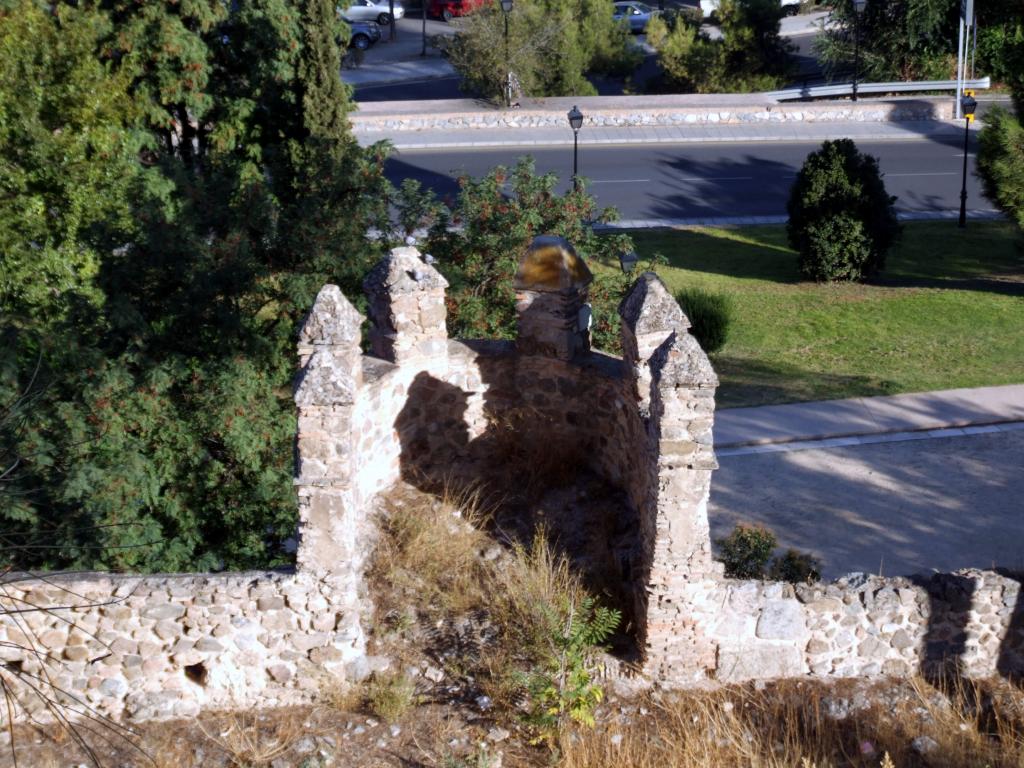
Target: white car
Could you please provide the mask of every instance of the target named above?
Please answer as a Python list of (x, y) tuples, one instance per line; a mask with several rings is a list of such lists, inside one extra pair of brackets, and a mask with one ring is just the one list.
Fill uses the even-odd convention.
[[(719, 0), (699, 0), (700, 8), (705, 19), (711, 16), (719, 7)], [(800, 5), (801, 0), (780, 0), (780, 4), (784, 7)]]
[[(344, 15), (351, 20), (360, 21), (373, 21), (381, 25), (391, 24), (391, 12), (388, 0), (352, 0), (351, 5), (344, 11)], [(394, 4), (394, 19), (402, 19), (405, 13), (404, 8), (397, 0)]]

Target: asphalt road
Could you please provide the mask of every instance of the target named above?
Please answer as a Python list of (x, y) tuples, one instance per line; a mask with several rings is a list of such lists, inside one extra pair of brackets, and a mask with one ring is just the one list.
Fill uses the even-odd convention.
[[(806, 156), (818, 147), (819, 143), (775, 142), (668, 145), (588, 146), (583, 134), (579, 155), (580, 171), (601, 206), (615, 206), (625, 219), (693, 218), (782, 215), (793, 179)], [(928, 140), (883, 143), (862, 142), (859, 147), (879, 159), (889, 193), (897, 196), (897, 208), (904, 211), (956, 210), (959, 206), (963, 158), (962, 145), (956, 140)], [(479, 177), (497, 165), (511, 165), (522, 155), (534, 156), (539, 173), (552, 171), (560, 175), (560, 189), (566, 189), (572, 177), (572, 150), (565, 148), (513, 148), (480, 150), (402, 151), (389, 160), (386, 171), (393, 183), (413, 177), (442, 196), (457, 193), (456, 179), (462, 172)], [(973, 143), (968, 168), (968, 208), (991, 209), (991, 204), (981, 196), (980, 184), (973, 174)]]

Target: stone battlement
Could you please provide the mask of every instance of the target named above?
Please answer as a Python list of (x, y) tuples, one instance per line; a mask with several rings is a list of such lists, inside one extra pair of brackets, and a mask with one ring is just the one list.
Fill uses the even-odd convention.
[[(325, 682), (359, 680), (382, 661), (366, 657), (365, 633), (373, 608), (363, 575), (374, 542), (373, 500), (400, 480), (435, 488), (473, 469), (510, 439), (597, 475), (622, 491), (633, 542), (615, 551), (645, 676), (658, 685), (681, 686), (712, 678), (727, 681), (800, 675), (853, 676), (926, 672), (951, 661), (966, 675), (1024, 672), (1024, 629), (1019, 580), (991, 572), (972, 571), (917, 580), (868, 578), (809, 586), (725, 579), (711, 552), (707, 505), (715, 459), (712, 436), (717, 378), (677, 302), (654, 273), (640, 274), (621, 304), (623, 358), (591, 350), (587, 299), (590, 271), (567, 242), (540, 237), (523, 258), (515, 281), (519, 333), (515, 341), (457, 340), (447, 338), (445, 279), (412, 248), (396, 248), (367, 275), (370, 354), (362, 352), (364, 319), (336, 286), (324, 285), (298, 336), (296, 483), (299, 513), (297, 572), (136, 577), (99, 575), (20, 577), (7, 583), (0, 623), (0, 660), (36, 674), (44, 666), (63, 688), (103, 714), (141, 719), (190, 715), (202, 708), (272, 706), (310, 701)], [(47, 610), (14, 614), (27, 601)]]

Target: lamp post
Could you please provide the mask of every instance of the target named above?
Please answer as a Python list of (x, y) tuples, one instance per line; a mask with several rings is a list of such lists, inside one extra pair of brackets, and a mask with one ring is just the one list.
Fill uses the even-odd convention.
[(504, 40), (506, 73), (504, 93), (505, 91), (505, 106), (511, 109), (512, 101), (512, 83), (511, 66), (509, 48), (509, 17), (513, 7), (513, 0), (500, 0), (500, 6), (504, 16)]
[(857, 101), (857, 92), (859, 72), (859, 37), (860, 19), (867, 5), (867, 0), (853, 0), (853, 6), (855, 13), (854, 28), (855, 36), (855, 51), (854, 72), (852, 96), (852, 101)]
[(584, 117), (576, 105), (574, 105), (567, 115), (570, 126), (574, 133), (573, 172), (573, 191), (579, 191), (578, 176), (578, 132), (582, 126)]
[(965, 132), (963, 162), (962, 185), (960, 196), (960, 207), (958, 228), (966, 228), (966, 202), (967, 198), (966, 183), (968, 157), (969, 125), (973, 121), (977, 103), (973, 96), (973, 91), (967, 90), (961, 100), (961, 107), (965, 120)]

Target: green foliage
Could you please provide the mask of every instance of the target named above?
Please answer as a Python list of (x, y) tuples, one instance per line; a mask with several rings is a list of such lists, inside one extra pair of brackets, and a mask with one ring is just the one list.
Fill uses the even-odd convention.
[(1007, 84), (1011, 89), (1017, 115), (1024, 114), (1024, 7), (1016, 0), (994, 0), (976, 6), (978, 18), (977, 55), (979, 71), (989, 75), (996, 81)]
[(844, 79), (854, 67), (855, 31), (859, 30), (860, 76), (863, 81), (874, 81), (947, 79), (954, 76), (959, 4), (956, 0), (889, 0), (885, 2), (868, 2), (859, 20), (851, 0), (843, 0), (832, 5), (831, 18), (834, 23), (815, 41), (815, 50), (827, 73)]
[(752, 526), (738, 523), (728, 537), (715, 540), (720, 551), (719, 558), (725, 565), (725, 575), (732, 578), (751, 579), (763, 578), (765, 569), (777, 544), (777, 539), (772, 532), (761, 526)]
[(686, 14), (667, 15), (664, 20), (655, 17), (648, 25), (647, 40), (657, 50), (659, 63), (670, 86), (685, 92), (711, 93), (760, 91), (780, 87), (790, 74), (789, 45), (779, 36), (780, 22), (786, 11), (776, 0), (723, 0), (717, 12), (722, 33), (722, 39), (712, 39)]
[(589, 727), (594, 725), (594, 710), (603, 698), (603, 689), (593, 678), (593, 657), (618, 626), (621, 616), (618, 611), (598, 606), (591, 597), (584, 597), (578, 604), (571, 602), (556, 606), (541, 606), (540, 617), (543, 623), (540, 632), (547, 644), (536, 666), (523, 676), (523, 684), (529, 696), (529, 708), (522, 719), (536, 732), (535, 741), (552, 743), (563, 727), (571, 721)]
[(676, 294), (676, 298), (691, 324), (690, 331), (696, 338), (706, 353), (717, 352), (725, 345), (731, 320), (732, 306), (728, 295), (715, 293), (699, 288), (686, 288)]
[(103, 250), (116, 243), (132, 229), (127, 194), (136, 172), (133, 155), (138, 151), (138, 138), (131, 129), (133, 106), (128, 95), (129, 80), (96, 58), (93, 51), (111, 28), (108, 19), (92, 10), (58, 6), (51, 15), (40, 4), (25, 0), (0, 7), (0, 190), (0, 309), (9, 323), (25, 324), (30, 316), (49, 325), (64, 317), (76, 303), (101, 304), (102, 298), (95, 285)]
[(730, 578), (779, 580), (794, 583), (812, 583), (820, 580), (820, 561), (808, 553), (804, 553), (788, 548), (782, 555), (771, 557), (777, 545), (776, 535), (765, 527), (740, 524), (736, 525), (728, 536), (714, 541), (719, 550), (719, 559), (725, 565), (725, 575)]
[(800, 271), (806, 277), (817, 281), (858, 280), (872, 276), (884, 267), (885, 254), (897, 239), (900, 231), (894, 207), (895, 197), (887, 195), (876, 159), (859, 152), (851, 139), (824, 142), (821, 149), (810, 154), (802, 167), (792, 188), (787, 206), (789, 217), (787, 232), (791, 245), (800, 253)]
[[(513, 282), (520, 258), (534, 237), (546, 233), (565, 237), (585, 260), (616, 263), (619, 253), (633, 249), (628, 235), (597, 235), (588, 222), (609, 222), (616, 213), (611, 209), (599, 211), (584, 185), (559, 197), (555, 192), (557, 178), (554, 174), (536, 175), (533, 159), (523, 157), (511, 170), (499, 166), (482, 178), (460, 177), (460, 191), (456, 200), (440, 201), (414, 184), (406, 184), (395, 194), (393, 202), (401, 217), (404, 231), (430, 223), (430, 228), (419, 248), (432, 256), (451, 286), (448, 291), (448, 328), (453, 337), (515, 338), (515, 297)], [(617, 273), (598, 275), (592, 285), (591, 297), (594, 319), (594, 345), (612, 351), (618, 348), (618, 304), (629, 282)]]
[(793, 549), (787, 549), (784, 554), (773, 559), (769, 572), (768, 578), (772, 580), (784, 581), (796, 584), (801, 583), (814, 583), (820, 580), (820, 561), (808, 553), (803, 553)]
[(612, 0), (518, 0), (508, 18), (508, 43), (506, 47), (505, 27), (506, 19), (497, 2), (463, 18), (459, 34), (446, 45), (450, 60), (462, 77), (462, 87), (475, 94), (498, 101), (503, 100), (506, 72), (514, 72), (526, 96), (593, 95), (597, 93), (585, 76), (590, 72), (623, 74), (634, 70), (642, 57), (633, 44), (627, 28), (613, 21)]
[(1019, 227), (1024, 228), (1024, 129), (1019, 118), (1005, 110), (995, 107), (986, 114), (985, 125), (980, 134), (977, 161), (978, 172), (983, 182), (986, 196), (997, 204)]
[[(53, 548), (23, 551), (18, 567), (118, 568), (142, 571), (262, 567), (287, 563), (296, 520), (290, 477), (294, 416), (290, 395), (296, 326), (324, 281), (339, 282), (352, 296), (381, 247), (365, 240), (366, 229), (387, 217), (382, 147), (360, 151), (347, 128), (348, 91), (340, 81), (338, 40), (345, 37), (333, 4), (322, 0), (262, 0), (252, 3), (109, 3), (102, 12), (58, 4), (48, 16), (27, 0), (0, 17), (4, 49), (18, 52), (0, 65), (0, 156), (18, 160), (0, 171), (18, 204), (36, 195), (45, 214), (31, 228), (0, 221), (4, 247), (0, 366), (0, 402), (11, 403), (26, 388), (37, 360), (42, 394), (17, 430), (3, 430), (0, 453), (22, 457), (15, 500), (0, 507), (2, 523), (47, 539)], [(47, 289), (31, 295), (13, 254), (30, 253), (51, 242), (56, 277)], [(28, 81), (41, 84), (37, 94), (24, 88)]]

